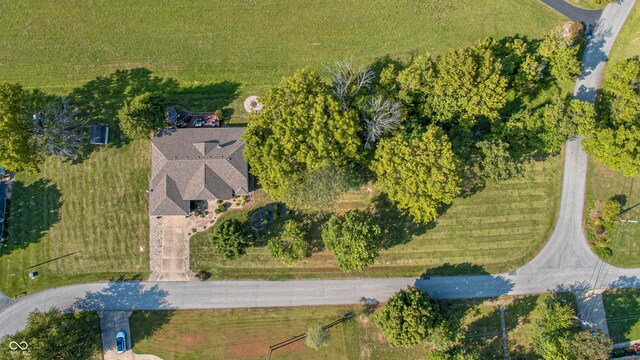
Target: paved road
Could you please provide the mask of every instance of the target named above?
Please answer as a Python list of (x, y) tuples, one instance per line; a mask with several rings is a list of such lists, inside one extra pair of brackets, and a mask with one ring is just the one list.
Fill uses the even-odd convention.
[[(585, 240), (581, 224), (586, 178), (586, 157), (580, 146), (580, 138), (567, 143), (560, 216), (554, 233), (541, 253), (529, 263), (513, 273), (474, 276), (432, 277), (428, 279), (403, 278), (342, 280), (247, 281), (185, 282), (136, 282), (80, 284), (48, 290), (25, 297), (0, 310), (0, 336), (13, 333), (25, 327), (27, 314), (35, 308), (45, 310), (52, 306), (71, 311), (87, 311), (220, 308), (350, 304), (356, 303), (363, 297), (385, 300), (401, 287), (415, 286), (430, 293), (433, 298), (445, 299), (540, 293), (550, 291), (572, 291), (581, 294), (592, 288), (619, 287), (640, 288), (640, 269), (620, 269), (602, 262), (590, 252)], [(601, 70), (593, 59), (605, 59), (599, 53), (607, 53), (635, 0), (626, 0), (618, 4), (609, 5), (603, 13), (603, 17), (596, 30), (601, 39), (590, 43), (585, 54), (584, 64), (594, 64), (593, 68), (587, 68), (576, 85), (576, 96), (588, 100), (595, 97), (580, 97), (595, 93), (595, 88), (586, 88), (598, 83)]]
[(563, 0), (540, 0), (544, 3), (567, 17), (572, 20), (578, 22), (582, 22), (586, 25), (595, 25), (603, 10), (587, 10), (576, 7), (570, 4)]

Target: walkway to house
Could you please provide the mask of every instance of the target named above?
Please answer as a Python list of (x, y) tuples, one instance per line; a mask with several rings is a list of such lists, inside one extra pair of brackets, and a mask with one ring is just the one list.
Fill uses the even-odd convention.
[(186, 281), (190, 280), (189, 260), (189, 245), (188, 236), (185, 236), (185, 228), (187, 225), (187, 219), (183, 216), (166, 216), (159, 218), (151, 216), (150, 221), (150, 265), (151, 273), (150, 280), (159, 281)]

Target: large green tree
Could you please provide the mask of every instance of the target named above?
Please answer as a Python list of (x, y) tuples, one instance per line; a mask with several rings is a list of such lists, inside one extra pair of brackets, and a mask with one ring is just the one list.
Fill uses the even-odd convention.
[(33, 114), (30, 104), (31, 93), (25, 90), (19, 84), (0, 84), (0, 164), (14, 171), (37, 171), (38, 157), (32, 142), (33, 119), (32, 118)]
[[(36, 310), (29, 314), (26, 328), (12, 336), (7, 336), (0, 340), (0, 359), (57, 359), (61, 360), (68, 359), (94, 359), (101, 352), (101, 338), (99, 321), (95, 313), (84, 313), (64, 314), (53, 308), (44, 312)], [(26, 342), (29, 351), (10, 350), (9, 344), (13, 341), (19, 343)]]
[(636, 176), (640, 169), (640, 90), (638, 85), (640, 81), (640, 57), (635, 57), (617, 64), (611, 68), (608, 79), (598, 101), (598, 115), (595, 130), (592, 135), (587, 137), (583, 143), (584, 150), (598, 160), (612, 169), (621, 171), (627, 176)]
[(354, 270), (361, 271), (367, 266), (372, 265), (377, 256), (381, 243), (381, 230), (376, 216), (357, 210), (348, 211), (343, 217), (334, 214), (322, 230), (322, 238), (327, 248), (331, 251), (335, 258), (338, 266), (341, 270), (346, 271)]
[(428, 222), (435, 220), (438, 215), (438, 209), (445, 204), (450, 204), (460, 192), (459, 183), (460, 179), (457, 173), (457, 160), (451, 148), (451, 144), (448, 138), (440, 128), (432, 125), (427, 127), (425, 131), (409, 134), (398, 132), (391, 137), (382, 140), (378, 145), (371, 167), (378, 177), (378, 183), (391, 199), (398, 203), (398, 207), (407, 209), (412, 217), (417, 221)]
[(483, 117), (492, 121), (500, 118), (499, 110), (505, 105), (508, 81), (506, 77), (502, 76), (502, 65), (499, 59), (488, 49), (477, 47), (470, 47), (462, 49), (450, 50), (437, 64), (438, 75), (434, 84), (434, 96), (431, 101), (431, 114), (425, 114), (445, 122), (450, 119), (459, 119), (459, 123), (464, 127), (469, 128), (475, 124), (479, 117)]
[(291, 76), (284, 78), (278, 86), (272, 89), (262, 98), (263, 108), (259, 113), (252, 115), (244, 136), (245, 146), (244, 154), (252, 172), (271, 196), (281, 199), (292, 183), (303, 178), (306, 173), (321, 165), (328, 164), (332, 166), (341, 167), (359, 159), (362, 142), (360, 138), (361, 128), (357, 110), (345, 109), (332, 93), (330, 87), (314, 72), (308, 69), (302, 69)]
[(433, 308), (426, 294), (415, 288), (411, 287), (405, 290), (401, 290), (391, 297), (378, 312), (375, 316), (375, 320), (387, 340), (391, 346), (403, 346), (408, 347), (422, 342), (429, 336), (439, 319), (439, 315)]
[(163, 114), (166, 106), (164, 96), (148, 92), (134, 97), (125, 103), (123, 107), (118, 112), (118, 117), (121, 130), (128, 138), (132, 140), (149, 138), (151, 132), (159, 130), (163, 128), (165, 122)]

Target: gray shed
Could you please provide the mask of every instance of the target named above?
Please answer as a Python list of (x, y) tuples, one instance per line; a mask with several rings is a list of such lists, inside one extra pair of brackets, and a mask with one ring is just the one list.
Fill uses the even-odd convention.
[(104, 145), (108, 144), (109, 130), (109, 126), (105, 124), (92, 124), (90, 132), (90, 144), (99, 145)]

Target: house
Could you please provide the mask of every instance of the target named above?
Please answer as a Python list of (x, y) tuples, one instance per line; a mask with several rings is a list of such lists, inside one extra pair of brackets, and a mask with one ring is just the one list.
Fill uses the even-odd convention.
[(90, 144), (99, 145), (104, 145), (108, 144), (109, 129), (108, 125), (104, 124), (92, 124), (90, 131)]
[(245, 195), (249, 193), (249, 180), (248, 165), (243, 156), (244, 143), (241, 138), (245, 128), (240, 127), (204, 128), (184, 128), (169, 132), (161, 132), (152, 139), (152, 167), (149, 194), (149, 212), (151, 216), (188, 215), (191, 211), (193, 202), (230, 199), (235, 195)]

